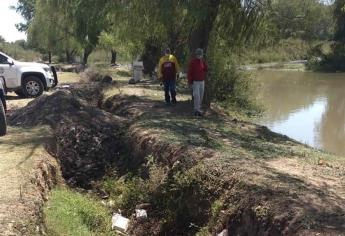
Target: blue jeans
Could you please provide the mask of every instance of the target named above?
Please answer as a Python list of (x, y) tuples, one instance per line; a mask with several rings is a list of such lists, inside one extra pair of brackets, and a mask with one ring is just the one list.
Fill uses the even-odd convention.
[(176, 80), (167, 80), (165, 81), (164, 82), (165, 99), (165, 100), (168, 104), (169, 103), (171, 102), (176, 103)]

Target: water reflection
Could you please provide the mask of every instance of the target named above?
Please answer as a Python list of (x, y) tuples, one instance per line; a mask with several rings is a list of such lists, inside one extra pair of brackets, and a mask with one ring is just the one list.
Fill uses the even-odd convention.
[(299, 72), (273, 71), (259, 71), (255, 76), (258, 80), (261, 87), (259, 97), (267, 109), (265, 115), (259, 122), (267, 126), (276, 132), (282, 133), (302, 142), (335, 153), (345, 155), (345, 74), (327, 74), (321, 73)]

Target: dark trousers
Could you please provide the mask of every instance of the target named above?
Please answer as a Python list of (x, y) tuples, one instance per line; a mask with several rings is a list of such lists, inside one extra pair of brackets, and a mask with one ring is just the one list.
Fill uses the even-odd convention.
[(164, 83), (165, 99), (166, 102), (168, 103), (172, 102), (175, 103), (176, 101), (176, 80), (165, 80)]
[(6, 103), (4, 91), (1, 89), (0, 90), (0, 99), (1, 101), (0, 102), (4, 103), (3, 104), (3, 106), (6, 112), (7, 109), (7, 104)]

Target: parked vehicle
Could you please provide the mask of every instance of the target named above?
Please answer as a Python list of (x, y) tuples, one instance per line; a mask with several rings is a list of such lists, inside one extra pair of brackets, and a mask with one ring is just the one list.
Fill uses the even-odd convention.
[(14, 91), (18, 95), (24, 97), (38, 97), (45, 91), (56, 86), (58, 84), (58, 80), (56, 71), (54, 67), (39, 63), (24, 62), (20, 62), (15, 60), (4, 53), (0, 52), (0, 74), (4, 79), (3, 88), (5, 92), (9, 92)]
[(6, 134), (7, 130), (6, 115), (5, 110), (6, 112), (6, 106), (5, 93), (3, 84), (4, 82), (4, 78), (2, 77), (0, 77), (0, 136), (4, 136)]

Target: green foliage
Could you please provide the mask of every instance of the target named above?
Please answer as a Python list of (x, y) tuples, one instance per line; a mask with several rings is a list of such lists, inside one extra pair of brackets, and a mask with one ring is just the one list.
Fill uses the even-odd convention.
[(73, 56), (77, 54), (80, 50), (80, 46), (72, 35), (72, 28), (73, 24), (70, 24), (67, 14), (64, 10), (56, 1), (35, 0), (35, 13), (33, 18), (31, 19), (30, 24), (27, 30), (28, 38), (29, 45), (43, 53), (56, 54), (65, 61), (69, 62), (73, 62)]
[(3, 52), (17, 60), (22, 61), (40, 61), (41, 59), (41, 54), (32, 50), (27, 49), (22, 47), (22, 43), (20, 42), (9, 43), (5, 42), (0, 43), (0, 51)]
[(289, 38), (298, 38), (308, 40), (322, 40), (329, 39), (332, 35), (333, 26), (332, 11), (332, 6), (324, 3), (318, 0), (276, 0), (272, 2), (271, 13), (268, 20), (272, 21), (278, 34), (276, 37)]
[[(148, 178), (144, 180), (136, 175), (127, 175), (117, 179), (111, 178), (105, 179), (101, 186), (101, 188), (110, 193), (110, 197), (114, 202), (113, 209), (120, 209), (126, 214), (130, 214), (134, 211), (136, 204), (147, 203), (151, 203), (154, 209), (159, 209), (159, 211), (152, 211), (152, 217), (159, 217), (161, 223), (167, 232), (176, 231), (176, 234), (182, 233), (187, 236), (192, 232), (197, 232), (199, 228), (194, 226), (203, 225), (207, 220), (209, 213), (203, 209), (210, 208), (210, 203), (213, 198), (213, 193), (208, 188), (213, 188), (214, 184), (211, 179), (212, 173), (208, 173), (207, 169), (202, 165), (198, 165), (187, 171), (182, 171), (183, 167), (178, 165), (174, 166), (172, 170), (167, 167), (163, 167), (156, 162), (152, 156), (146, 157), (146, 163), (145, 167), (148, 171)], [(204, 182), (207, 178), (207, 183)]]
[(136, 205), (140, 203), (147, 202), (148, 198), (148, 193), (147, 183), (142, 179), (137, 177), (133, 177), (127, 176), (116, 180), (112, 179), (106, 179), (102, 184), (102, 188), (106, 191), (111, 194), (111, 199), (114, 200), (114, 209), (120, 209), (126, 212), (133, 212)]
[(331, 45), (331, 53), (318, 52), (321, 54), (316, 57), (312, 57), (310, 61), (308, 63), (308, 68), (317, 71), (332, 72), (341, 71), (345, 71), (345, 46), (343, 43), (335, 42)]
[(308, 58), (310, 53), (310, 49), (314, 47), (314, 45), (319, 44), (319, 42), (306, 42), (305, 40), (289, 38), (290, 39), (284, 39), (280, 41), (269, 46), (263, 48), (251, 47), (245, 48), (240, 50), (240, 52), (236, 53), (235, 58), (238, 54), (238, 61), (242, 64), (260, 63), (275, 62), (285, 62), (293, 60), (299, 60)]
[(345, 23), (344, 25), (345, 19), (345, 1), (343, 0), (336, 0), (334, 6), (334, 15), (336, 23), (335, 30), (335, 39), (336, 41), (345, 42)]
[(90, 236), (103, 235), (117, 235), (111, 231), (111, 213), (107, 209), (94, 199), (80, 194), (74, 191), (63, 188), (52, 190), (50, 198), (44, 209), (44, 219), (46, 227), (47, 227), (48, 235), (81, 235), (85, 236), (90, 235)]
[(345, 71), (345, 65), (344, 67), (345, 59), (345, 44), (344, 46), (345, 40), (345, 0), (336, 0), (334, 4), (334, 12), (333, 12), (336, 24), (335, 25), (335, 32), (334, 39), (336, 40), (331, 46), (331, 53), (324, 53), (320, 50), (314, 49), (313, 54), (318, 53), (317, 57), (320, 59), (314, 57), (314, 59), (309, 62), (309, 68), (315, 70), (331, 72), (338, 71)]
[(254, 82), (247, 73), (243, 72), (238, 69), (238, 65), (234, 62), (231, 54), (231, 50), (227, 49), (221, 45), (217, 44), (217, 38), (213, 38), (213, 43), (208, 52), (209, 74), (208, 72), (207, 87), (208, 91), (207, 94), (211, 102), (215, 102), (224, 108), (232, 110), (238, 110), (248, 115), (253, 115), (260, 111), (255, 100), (255, 86)]
[(16, 26), (19, 31), (26, 32), (28, 29), (34, 16), (35, 8), (35, 4), (36, 0), (18, 0), (17, 5), (15, 6), (13, 6), (16, 11), (22, 15), (26, 22), (24, 23), (22, 23), (16, 24)]

